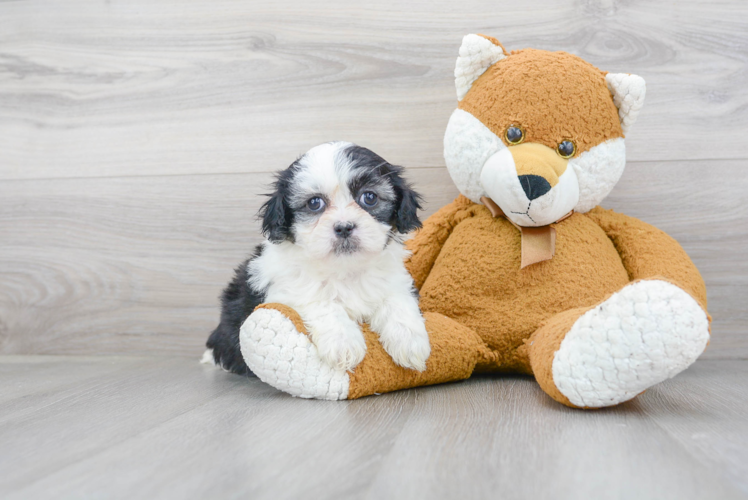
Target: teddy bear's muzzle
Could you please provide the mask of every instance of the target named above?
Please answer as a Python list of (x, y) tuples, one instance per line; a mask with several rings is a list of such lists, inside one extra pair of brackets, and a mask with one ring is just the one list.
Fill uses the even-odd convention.
[(539, 143), (524, 143), (519, 145), (506, 147), (489, 157), (481, 170), (480, 181), (487, 196), (497, 204), (508, 218), (518, 226), (527, 227), (535, 227), (544, 226), (555, 222), (574, 209), (579, 199), (579, 186), (575, 171), (569, 160), (560, 157), (553, 149)]

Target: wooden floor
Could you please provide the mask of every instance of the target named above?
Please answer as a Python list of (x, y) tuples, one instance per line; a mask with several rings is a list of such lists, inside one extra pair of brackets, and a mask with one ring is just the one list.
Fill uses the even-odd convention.
[(185, 358), (0, 356), (0, 498), (13, 498), (430, 498), (719, 499), (748, 497), (748, 360), (701, 360), (680, 376), (653, 388), (635, 400), (612, 409), (587, 412), (565, 408), (547, 398), (529, 377), (480, 377), (461, 383), (405, 391), (348, 402), (303, 401), (278, 392), (256, 379), (234, 376)]

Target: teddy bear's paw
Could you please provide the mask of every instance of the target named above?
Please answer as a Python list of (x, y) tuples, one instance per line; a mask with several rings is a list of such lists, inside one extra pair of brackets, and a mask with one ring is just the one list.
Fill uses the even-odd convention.
[(298, 397), (334, 400), (347, 399), (349, 385), (349, 377), (345, 370), (337, 369), (322, 361), (316, 347), (307, 336), (298, 331), (291, 320), (276, 309), (258, 309), (249, 316), (242, 326), (240, 332), (240, 342), (242, 354), (249, 368), (264, 382), (282, 391)]
[(395, 319), (391, 319), (384, 324), (379, 334), (382, 346), (396, 364), (400, 366), (422, 372), (426, 370), (426, 362), (430, 355), (431, 349), (429, 338), (423, 320), (419, 317), (417, 321), (406, 324)]
[(704, 350), (709, 340), (709, 325), (706, 313), (690, 295), (673, 284), (658, 280), (647, 280), (630, 284), (601, 304), (582, 315), (566, 335), (554, 357), (552, 365), (553, 381), (562, 394), (573, 404), (580, 407), (602, 407), (614, 405), (631, 399), (653, 385), (672, 377), (690, 366)]

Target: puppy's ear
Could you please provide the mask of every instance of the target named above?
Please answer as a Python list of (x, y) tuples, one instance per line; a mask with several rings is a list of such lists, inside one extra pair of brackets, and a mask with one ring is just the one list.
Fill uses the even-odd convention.
[(273, 193), (268, 195), (270, 197), (261, 207), (258, 214), (262, 221), (262, 232), (272, 243), (279, 243), (285, 240), (289, 240), (293, 241), (293, 237), (291, 233), (292, 213), (291, 209), (287, 202), (287, 196), (291, 179), (293, 175), (294, 165), (278, 174), (276, 181), (273, 185), (275, 189)]
[(405, 234), (422, 227), (421, 222), (418, 217), (417, 211), (422, 208), (421, 204), (422, 198), (401, 175), (403, 168), (394, 166), (392, 167), (393, 172), (390, 176), (397, 198), (396, 207), (392, 223), (398, 232)]
[(396, 215), (395, 226), (398, 232), (405, 234), (422, 227), (422, 224), (417, 215), (417, 210), (422, 208), (420, 204), (421, 196), (409, 187), (403, 190), (402, 198), (399, 204)]
[(262, 232), (272, 243), (278, 243), (287, 239), (290, 235), (289, 226), (286, 215), (286, 207), (282, 196), (275, 192), (262, 206), (260, 210), (259, 215), (262, 220)]

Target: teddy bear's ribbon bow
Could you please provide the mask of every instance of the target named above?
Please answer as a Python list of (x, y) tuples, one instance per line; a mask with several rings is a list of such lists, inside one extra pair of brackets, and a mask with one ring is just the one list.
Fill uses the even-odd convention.
[[(503, 217), (507, 220), (519, 230), (521, 235), (521, 269), (536, 263), (552, 259), (555, 254), (556, 230), (550, 225), (535, 227), (523, 227), (518, 225), (511, 220), (494, 201), (489, 198), (484, 196), (480, 200), (489, 210), (493, 217)], [(554, 222), (554, 224), (562, 221), (571, 216), (574, 212), (573, 210)]]

